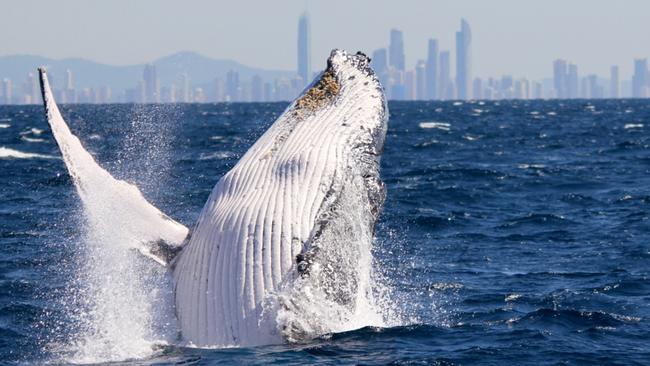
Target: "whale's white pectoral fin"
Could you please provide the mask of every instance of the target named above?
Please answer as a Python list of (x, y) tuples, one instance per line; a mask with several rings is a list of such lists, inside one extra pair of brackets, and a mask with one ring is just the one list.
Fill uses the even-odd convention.
[(83, 146), (80, 141), (71, 131), (63, 118), (53, 97), (45, 69), (41, 67), (39, 71), (40, 83), (47, 120), (61, 152), (68, 171), (72, 178), (86, 210), (94, 220), (90, 225), (107, 225), (120, 228), (118, 237), (106, 239), (118, 241), (129, 247), (137, 249), (145, 255), (162, 264), (168, 263), (180, 249), (189, 231), (187, 227), (170, 218), (146, 200), (136, 186), (115, 178), (98, 164), (92, 156)]

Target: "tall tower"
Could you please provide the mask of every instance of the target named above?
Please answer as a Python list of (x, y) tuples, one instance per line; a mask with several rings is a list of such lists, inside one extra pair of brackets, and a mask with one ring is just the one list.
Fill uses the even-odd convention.
[(421, 60), (416, 64), (415, 73), (415, 78), (416, 90), (414, 99), (419, 100), (427, 100), (427, 80), (426, 65), (425, 61)]
[(403, 33), (396, 29), (392, 29), (390, 33), (389, 58), (390, 65), (397, 70), (401, 71), (405, 71), (405, 59), (403, 37)]
[(438, 41), (435, 39), (428, 39), (428, 50), (427, 57), (425, 75), (426, 73), (426, 95), (427, 99), (432, 100), (437, 99), (438, 95)]
[(439, 87), (438, 92), (438, 99), (449, 99), (450, 90), (451, 86), (450, 73), (450, 51), (440, 51), (439, 75), (438, 82)]
[(566, 60), (558, 59), (553, 62), (554, 77), (554, 81), (555, 97), (559, 99), (563, 99), (568, 97), (568, 79), (567, 64)]
[(465, 19), (461, 19), (461, 27), (460, 31), (456, 32), (456, 85), (458, 98), (464, 100), (469, 98), (470, 83), (472, 79), (471, 76), (471, 31), (468, 23)]
[(567, 84), (567, 97), (575, 99), (579, 97), (578, 88), (578, 69), (577, 65), (571, 63), (568, 65)]
[(388, 59), (387, 52), (385, 48), (381, 48), (374, 51), (372, 57), (372, 65), (383, 87), (388, 91), (388, 82), (387, 84), (388, 79), (387, 75), (388, 67)]
[(5, 78), (2, 82), (2, 92), (4, 99), (4, 104), (12, 104), (13, 102), (13, 96), (12, 91), (13, 91), (11, 79)]
[(634, 62), (634, 73), (632, 79), (632, 97), (637, 98), (645, 97), (644, 93), (648, 85), (648, 66), (647, 59), (636, 59)]
[(143, 72), (144, 88), (144, 102), (149, 103), (160, 103), (160, 87), (155, 66), (151, 64), (146, 64)]
[(620, 94), (619, 81), (619, 66), (615, 65), (610, 67), (610, 84), (609, 97), (612, 98), (619, 98)]
[(297, 58), (298, 67), (297, 74), (302, 78), (304, 86), (311, 81), (311, 59), (310, 24), (309, 16), (305, 11), (299, 19), (298, 28), (298, 40), (297, 49), (298, 51)]

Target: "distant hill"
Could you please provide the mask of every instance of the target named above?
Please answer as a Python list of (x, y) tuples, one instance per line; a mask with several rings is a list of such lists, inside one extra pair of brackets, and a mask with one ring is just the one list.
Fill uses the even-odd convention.
[[(37, 74), (36, 68), (42, 65), (47, 67), (51, 79), (55, 87), (62, 86), (66, 68), (70, 69), (73, 75), (74, 84), (77, 89), (88, 87), (108, 86), (115, 91), (134, 88), (142, 77), (144, 64), (121, 66), (115, 66), (103, 64), (79, 58), (53, 59), (30, 55), (12, 55), (10, 56), (0, 56), (0, 80), (4, 78), (10, 78), (15, 85), (20, 85), (26, 80), (28, 73)], [(178, 80), (181, 73), (188, 73), (191, 85), (197, 85), (211, 83), (216, 77), (225, 78), (226, 73), (231, 70), (238, 72), (241, 80), (246, 80), (256, 74), (269, 81), (283, 77), (293, 77), (296, 73), (292, 71), (259, 69), (246, 66), (235, 61), (226, 59), (212, 59), (193, 52), (181, 52), (158, 59), (152, 62), (156, 67), (158, 77), (162, 86), (168, 85)]]

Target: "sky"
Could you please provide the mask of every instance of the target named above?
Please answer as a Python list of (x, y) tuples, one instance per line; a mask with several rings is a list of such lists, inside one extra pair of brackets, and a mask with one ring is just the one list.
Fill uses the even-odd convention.
[(467, 19), (472, 29), (473, 75), (481, 77), (511, 75), (536, 79), (552, 76), (552, 60), (562, 58), (577, 63), (581, 75), (593, 73), (608, 77), (610, 65), (620, 65), (622, 78), (629, 79), (633, 68), (633, 59), (650, 57), (650, 1), (646, 0), (429, 0), (337, 0), (317, 1), (295, 0), (182, 1), (160, 0), (67, 0), (47, 1), (25, 0), (0, 0), (0, 55), (29, 54), (56, 58), (79, 57), (108, 64), (121, 65), (144, 63), (180, 51), (195, 51), (213, 58), (229, 58), (254, 67), (289, 70), (296, 69), (297, 25), (299, 15), (307, 9), (311, 18), (312, 70), (322, 69), (331, 48), (342, 48), (352, 51), (362, 50), (370, 55), (374, 49), (387, 46), (390, 28), (397, 28), (404, 32), (407, 68), (412, 69), (417, 61), (426, 57), (427, 38), (438, 38), (441, 49), (455, 50), (455, 32), (459, 27), (461, 18)]

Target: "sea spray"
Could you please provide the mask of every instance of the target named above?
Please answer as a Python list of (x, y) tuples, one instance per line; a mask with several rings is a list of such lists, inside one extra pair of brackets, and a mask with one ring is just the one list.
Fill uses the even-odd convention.
[[(113, 204), (134, 187), (121, 182), (105, 194), (101, 192), (89, 192), (84, 185), (88, 180), (88, 176), (84, 179), (73, 179), (82, 202), (82, 214), (78, 223), (82, 240), (76, 251), (78, 267), (74, 272), (67, 308), (72, 330), (68, 344), (61, 351), (68, 362), (92, 362), (113, 361), (145, 357), (152, 354), (156, 344), (172, 342), (178, 338), (178, 332), (173, 311), (173, 297), (170, 277), (167, 269), (139, 254), (136, 249), (143, 239), (138, 228), (128, 226), (130, 222), (127, 218), (138, 212), (124, 212)], [(118, 161), (130, 163), (116, 166), (118, 175), (131, 180), (145, 181), (145, 192), (157, 194), (169, 166), (167, 150), (169, 146), (172, 119), (165, 115), (167, 108), (146, 108), (137, 105), (131, 119), (131, 128), (127, 131), (124, 145), (118, 154)], [(134, 211), (139, 209), (136, 201)]]
[(378, 273), (373, 270), (373, 223), (374, 219), (364, 184), (360, 176), (354, 175), (346, 184), (331, 211), (327, 213), (327, 220), (318, 237), (305, 254), (305, 268), (292, 279), (288, 281), (277, 296), (277, 325), (280, 332), (290, 341), (305, 341), (324, 334), (349, 331), (367, 326), (384, 327), (396, 322), (395, 312), (390, 309), (391, 303), (389, 286)]

